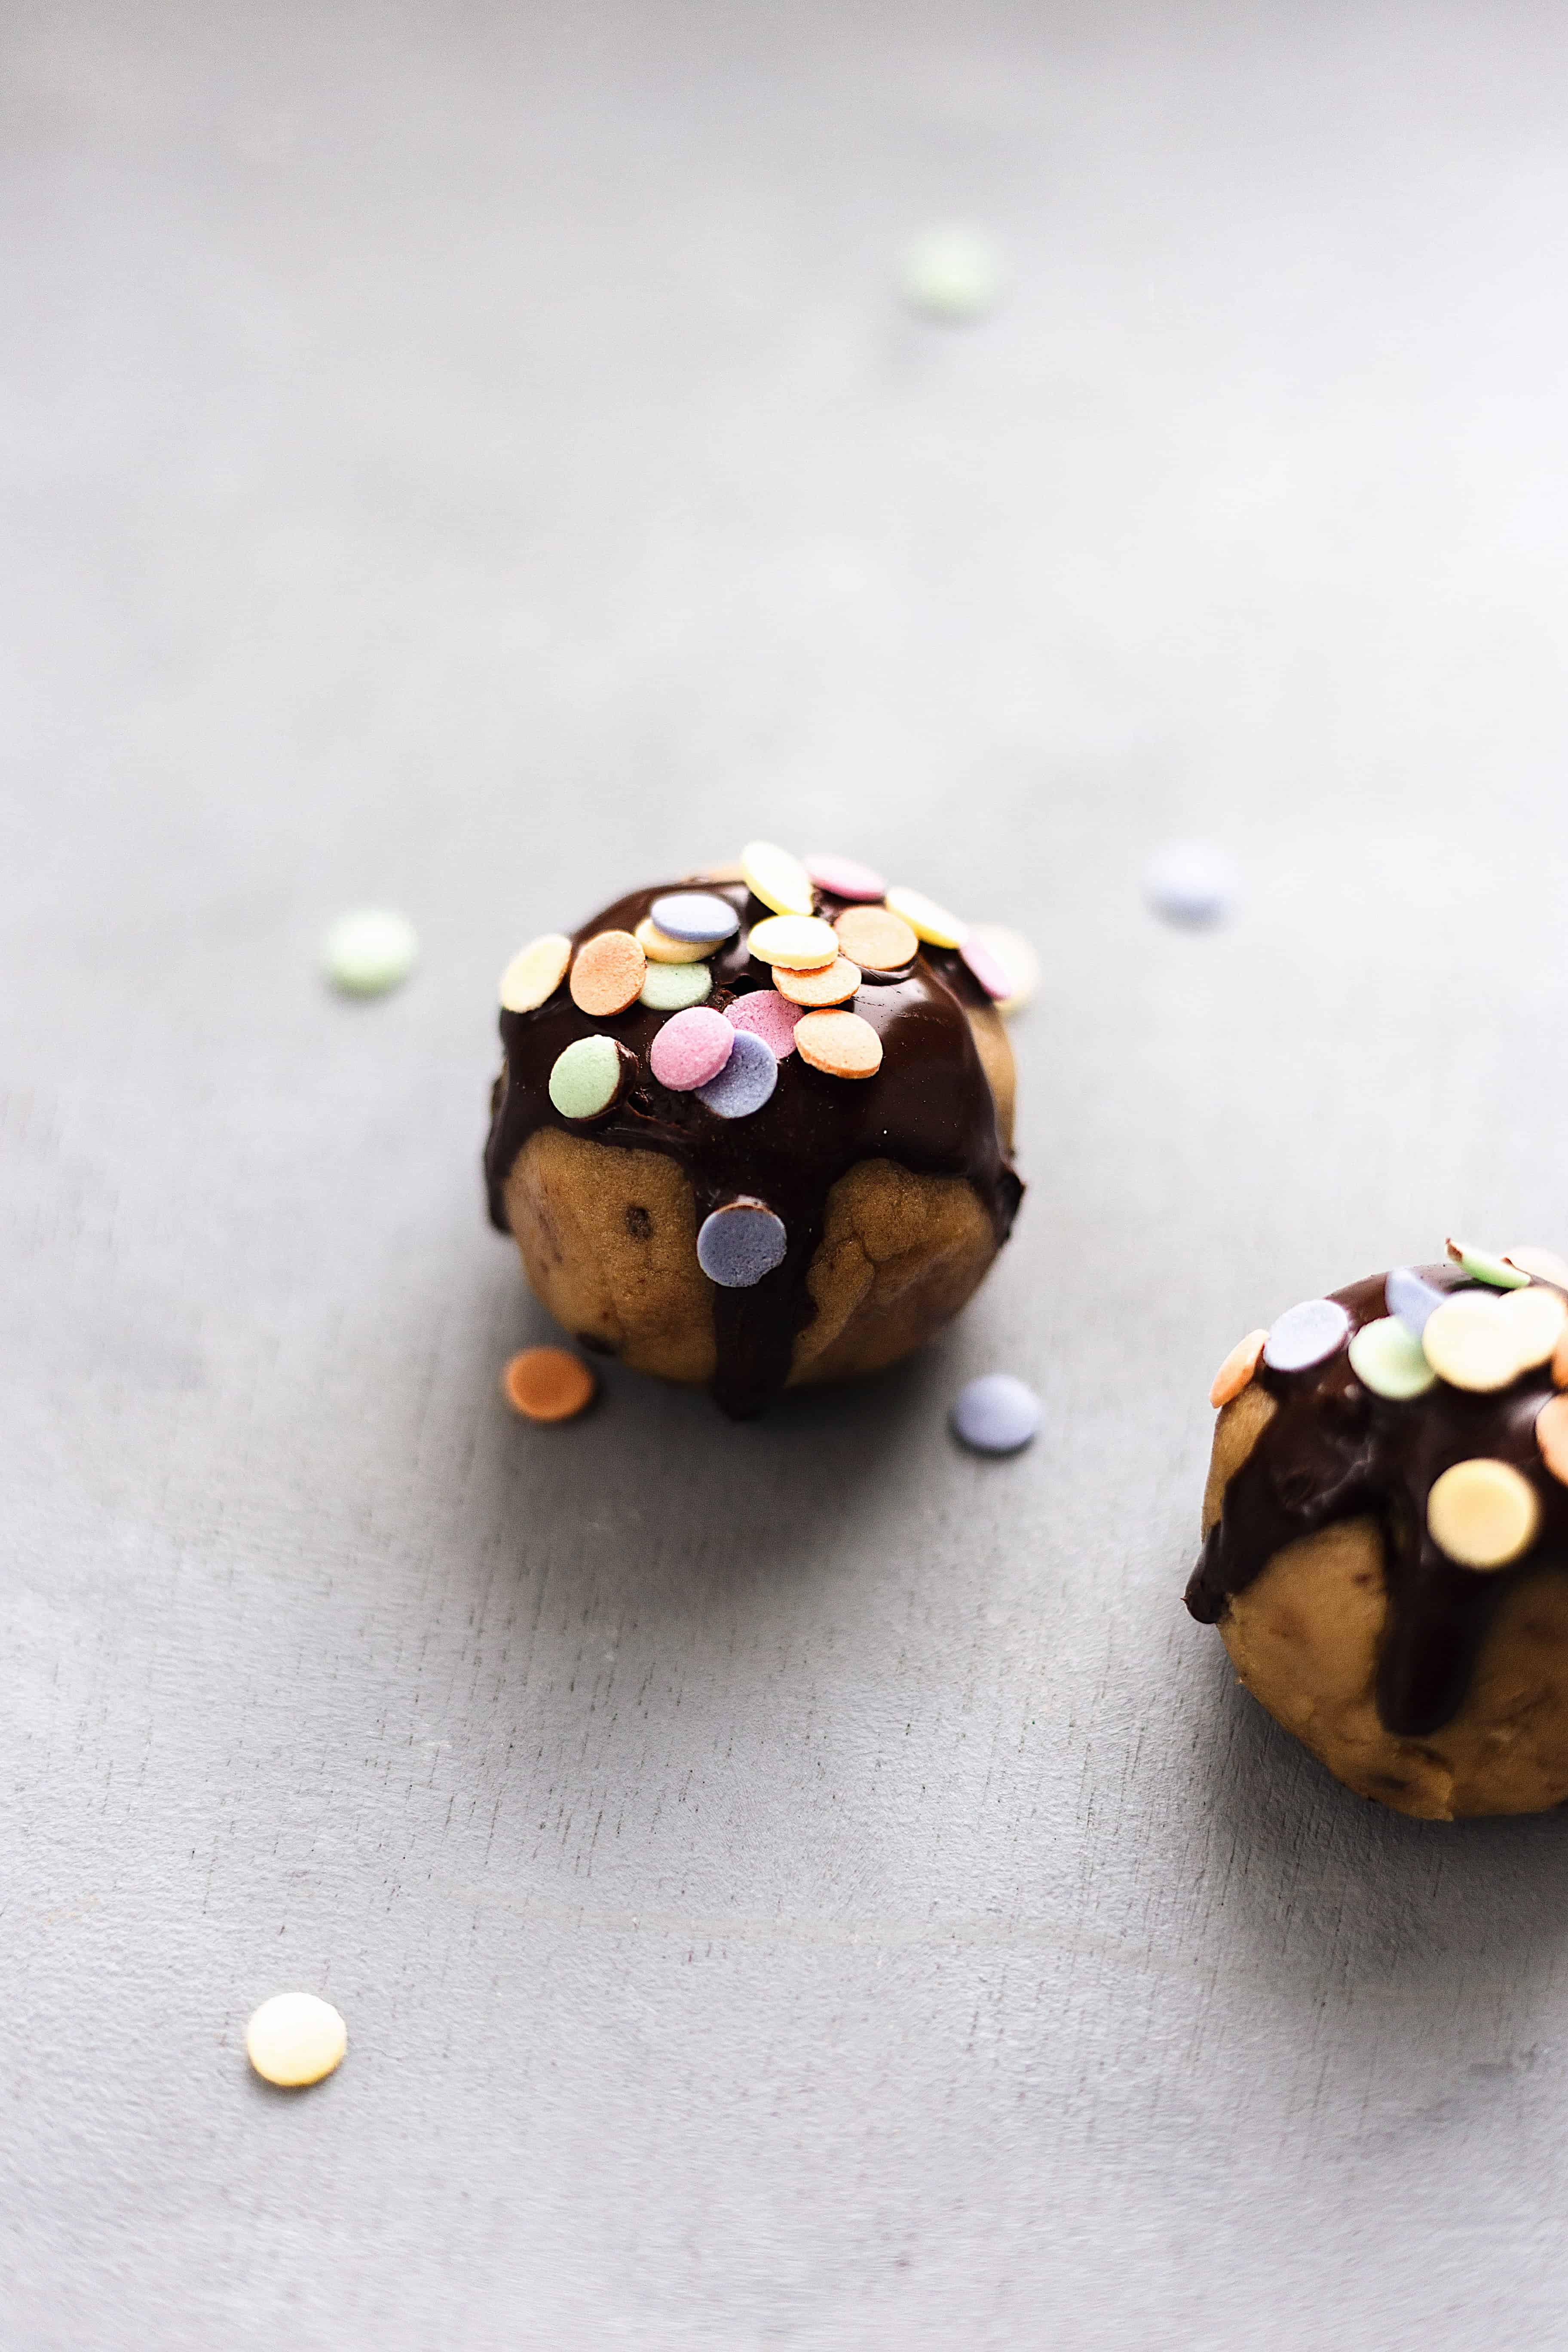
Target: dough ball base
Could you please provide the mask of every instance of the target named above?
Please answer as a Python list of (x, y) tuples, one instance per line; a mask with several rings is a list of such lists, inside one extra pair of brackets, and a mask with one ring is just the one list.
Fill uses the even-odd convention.
[[(1411, 1817), (1437, 1821), (1548, 1810), (1568, 1799), (1568, 1577), (1549, 1569), (1521, 1578), (1502, 1598), (1462, 1708), (1447, 1725), (1422, 1738), (1400, 1738), (1383, 1727), (1375, 1706), (1375, 1678), (1388, 1609), (1381, 1529), (1373, 1517), (1337, 1523), (1277, 1551), (1253, 1583), (1231, 1598), (1217, 1625), (1240, 1680), (1270, 1714), (1352, 1790)], [(1205, 1535), (1218, 1515), (1226, 1484), (1247, 1458), (1276, 1408), (1266, 1391), (1254, 1384), (1225, 1408), (1216, 1425), (1204, 1519)]]

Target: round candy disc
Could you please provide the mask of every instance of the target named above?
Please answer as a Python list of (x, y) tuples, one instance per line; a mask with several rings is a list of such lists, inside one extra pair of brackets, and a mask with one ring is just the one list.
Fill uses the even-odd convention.
[(1345, 1341), (1351, 1320), (1342, 1305), (1324, 1297), (1300, 1303), (1278, 1319), (1269, 1331), (1263, 1353), (1265, 1362), (1272, 1369), (1287, 1373), (1306, 1370), (1326, 1360)]
[(829, 1075), (842, 1078), (863, 1079), (874, 1076), (882, 1060), (882, 1043), (875, 1028), (860, 1015), (840, 1011), (806, 1013), (795, 1030), (795, 1045), (805, 1061)]
[(323, 961), (328, 977), (341, 992), (369, 996), (387, 992), (406, 979), (417, 956), (417, 937), (413, 926), (405, 916), (393, 910), (363, 909), (344, 914), (331, 927), (324, 944)]
[(246, 2036), (247, 2054), (253, 2068), (264, 2080), (281, 2087), (304, 2087), (323, 2079), (338, 2066), (346, 2052), (346, 2025), (340, 2012), (330, 2003), (305, 1992), (284, 1992), (266, 2000), (249, 2019)]
[(887, 888), (884, 878), (868, 866), (853, 859), (825, 854), (807, 856), (804, 863), (809, 877), (816, 887), (839, 898), (855, 901), (880, 901)]
[(1427, 1523), (1433, 1540), (1448, 1558), (1472, 1570), (1494, 1570), (1509, 1565), (1531, 1548), (1540, 1526), (1540, 1507), (1534, 1489), (1521, 1471), (1505, 1462), (1487, 1456), (1455, 1463), (1436, 1480), (1428, 1495)]
[(697, 1255), (701, 1271), (712, 1281), (726, 1288), (750, 1287), (780, 1265), (786, 1254), (787, 1237), (784, 1223), (760, 1201), (739, 1200), (711, 1213), (698, 1230)]
[(1229, 916), (1238, 891), (1238, 873), (1234, 860), (1217, 845), (1199, 841), (1179, 841), (1163, 845), (1147, 861), (1142, 878), (1145, 898), (1152, 910), (1170, 924), (1196, 929), (1215, 925)]
[(893, 887), (885, 894), (889, 909), (905, 919), (921, 940), (942, 949), (954, 950), (962, 948), (969, 927), (922, 893), (904, 887)]
[(775, 989), (763, 989), (742, 994), (724, 1008), (724, 1017), (737, 1030), (760, 1035), (780, 1061), (794, 1051), (795, 1028), (802, 1016), (802, 1008), (787, 1001)]
[(704, 1002), (711, 991), (711, 972), (706, 961), (676, 964), (650, 962), (640, 994), (640, 1003), (652, 1010), (674, 1013)]
[(1430, 1317), (1450, 1294), (1431, 1285), (1412, 1268), (1403, 1267), (1391, 1270), (1384, 1280), (1385, 1303), (1391, 1315), (1397, 1316), (1416, 1337), (1420, 1337)]
[(775, 986), (780, 992), (794, 1003), (805, 1007), (819, 1007), (843, 1003), (852, 997), (862, 982), (860, 968), (840, 954), (831, 963), (817, 970), (795, 970), (780, 965), (774, 966)]
[(791, 915), (768, 917), (751, 929), (748, 950), (752, 957), (768, 963), (800, 969), (814, 969), (831, 964), (839, 946), (832, 926), (817, 917)]
[(951, 1409), (951, 1423), (957, 1436), (972, 1449), (992, 1454), (1012, 1454), (1028, 1444), (1037, 1432), (1042, 1412), (1037, 1393), (1019, 1379), (1005, 1373), (990, 1373), (973, 1380), (961, 1390)]
[(855, 907), (839, 915), (834, 926), (839, 951), (864, 970), (881, 971), (899, 971), (913, 961), (920, 944), (913, 929), (901, 917), (882, 907)]
[(1542, 1284), (1507, 1293), (1497, 1300), (1497, 1310), (1505, 1319), (1514, 1339), (1517, 1372), (1527, 1371), (1551, 1360), (1568, 1326), (1568, 1302), (1557, 1289)]
[(1349, 1359), (1357, 1378), (1373, 1393), (1387, 1400), (1406, 1400), (1420, 1395), (1436, 1384), (1436, 1375), (1426, 1360), (1418, 1336), (1396, 1315), (1369, 1322), (1355, 1332), (1349, 1344)]
[(552, 994), (565, 974), (571, 953), (571, 940), (565, 934), (549, 933), (537, 939), (513, 957), (500, 978), (499, 1000), (503, 1010), (521, 1013), (536, 1009)]
[(571, 997), (582, 1011), (595, 1018), (610, 1017), (628, 1008), (637, 999), (646, 975), (647, 957), (636, 939), (626, 930), (612, 929), (595, 936), (579, 948), (572, 967), (570, 984)]
[(521, 1416), (540, 1423), (555, 1423), (576, 1416), (592, 1400), (597, 1388), (594, 1373), (581, 1359), (565, 1350), (549, 1346), (525, 1349), (509, 1360), (502, 1376), (502, 1390), (508, 1402)]
[(1506, 1263), (1528, 1273), (1534, 1277), (1555, 1285), (1568, 1292), (1568, 1260), (1549, 1248), (1538, 1245), (1511, 1247), (1504, 1255)]
[(652, 1074), (660, 1084), (674, 1091), (694, 1091), (717, 1076), (729, 1059), (737, 1034), (721, 1013), (704, 1005), (678, 1013), (659, 1029), (648, 1052)]
[(731, 1119), (747, 1118), (762, 1108), (773, 1095), (778, 1080), (779, 1061), (763, 1037), (744, 1029), (732, 1029), (731, 1055), (717, 1076), (697, 1089), (698, 1099), (718, 1116)]
[(711, 950), (707, 947), (673, 939), (662, 932), (650, 918), (646, 917), (637, 923), (634, 936), (650, 963), (675, 965), (705, 960)]
[(1555, 1395), (1546, 1400), (1536, 1417), (1534, 1434), (1544, 1463), (1552, 1476), (1562, 1484), (1568, 1485), (1568, 1396)]
[(689, 891), (668, 894), (654, 900), (649, 916), (655, 926), (669, 939), (712, 948), (732, 935), (740, 927), (740, 917), (726, 900), (707, 892)]
[(1268, 1337), (1266, 1329), (1258, 1328), (1247, 1334), (1233, 1348), (1217, 1370), (1210, 1389), (1210, 1403), (1215, 1409), (1221, 1409), (1245, 1390), (1253, 1379)]
[(1447, 1244), (1448, 1254), (1470, 1278), (1501, 1290), (1521, 1287), (1529, 1278), (1528, 1274), (1496, 1254), (1473, 1247), (1449, 1236)]
[(960, 952), (963, 960), (986, 993), (995, 1003), (1005, 1002), (1014, 993), (1011, 975), (987, 943), (973, 930), (966, 935)]
[(973, 927), (969, 939), (981, 941), (1010, 978), (1010, 992), (998, 1002), (997, 1010), (1008, 1018), (1024, 1008), (1037, 990), (1040, 975), (1039, 957), (1029, 942), (1016, 932), (1000, 925), (985, 924)]
[(636, 1066), (636, 1059), (610, 1036), (596, 1034), (574, 1041), (556, 1058), (550, 1075), (548, 1089), (552, 1107), (564, 1118), (585, 1120), (601, 1115), (612, 1106)]
[(1475, 1291), (1452, 1294), (1429, 1318), (1422, 1336), (1423, 1348), (1434, 1370), (1451, 1385), (1473, 1392), (1489, 1392), (1506, 1387), (1520, 1370), (1516, 1338), (1494, 1295)]
[(742, 851), (742, 872), (751, 892), (778, 915), (810, 916), (815, 901), (811, 880), (803, 864), (788, 853), (767, 842), (752, 842)]

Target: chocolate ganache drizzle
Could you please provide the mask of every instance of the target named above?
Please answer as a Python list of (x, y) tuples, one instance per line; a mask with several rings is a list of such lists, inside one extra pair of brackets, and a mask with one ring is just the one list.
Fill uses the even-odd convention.
[[(718, 1118), (693, 1094), (663, 1088), (648, 1073), (648, 1050), (668, 1015), (637, 1003), (608, 1020), (583, 1013), (563, 984), (535, 1012), (500, 1013), (504, 1066), (495, 1087), (485, 1163), (491, 1223), (507, 1233), (506, 1179), (531, 1135), (549, 1125), (612, 1147), (658, 1150), (679, 1160), (695, 1190), (698, 1220), (736, 1198), (760, 1199), (784, 1221), (788, 1240), (784, 1262), (748, 1288), (712, 1288), (717, 1360), (712, 1395), (731, 1418), (754, 1416), (784, 1387), (795, 1339), (816, 1312), (806, 1279), (834, 1184), (859, 1160), (889, 1159), (913, 1171), (965, 1178), (989, 1215), (999, 1247), (1007, 1238), (1023, 1189), (1002, 1146), (994, 1101), (965, 1011), (991, 1002), (957, 953), (926, 946), (901, 971), (865, 971), (852, 1008), (879, 1033), (884, 1057), (868, 1081), (834, 1077), (789, 1055), (772, 1098), (751, 1118)], [(747, 931), (771, 911), (742, 882), (700, 879), (644, 888), (619, 899), (574, 935), (573, 951), (605, 929), (632, 930), (667, 891), (694, 887), (722, 898), (741, 915), (741, 930), (709, 957), (713, 1009), (773, 982), (770, 967), (749, 957)], [(569, 1120), (553, 1109), (547, 1085), (556, 1058), (577, 1038), (607, 1034), (637, 1058), (637, 1077), (600, 1119)], [(831, 922), (850, 903), (822, 890), (819, 911)]]
[[(1568, 1567), (1568, 1490), (1546, 1468), (1534, 1435), (1535, 1416), (1555, 1391), (1549, 1365), (1524, 1372), (1501, 1390), (1480, 1394), (1439, 1381), (1422, 1394), (1400, 1401), (1375, 1396), (1357, 1379), (1343, 1345), (1324, 1361), (1295, 1373), (1259, 1365), (1255, 1375), (1277, 1404), (1247, 1460), (1232, 1477), (1185, 1593), (1186, 1607), (1200, 1622), (1215, 1623), (1282, 1547), (1334, 1523), (1370, 1515), (1381, 1528), (1388, 1606), (1375, 1691), (1378, 1717), (1395, 1737), (1426, 1737), (1452, 1720), (1464, 1702), (1489, 1625), (1502, 1596), (1522, 1577), (1546, 1565)], [(1440, 1551), (1427, 1529), (1427, 1499), (1435, 1481), (1453, 1465), (1478, 1457), (1507, 1462), (1529, 1480), (1539, 1507), (1538, 1533), (1522, 1557), (1506, 1568), (1480, 1570), (1462, 1567)], [(1350, 1317), (1352, 1332), (1386, 1315), (1384, 1276), (1377, 1276), (1330, 1294)], [(1454, 1264), (1416, 1269), (1430, 1286), (1447, 1292), (1481, 1289)]]

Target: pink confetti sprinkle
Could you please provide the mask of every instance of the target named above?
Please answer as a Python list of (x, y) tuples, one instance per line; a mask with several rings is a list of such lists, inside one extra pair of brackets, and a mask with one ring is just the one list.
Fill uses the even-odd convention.
[(755, 991), (741, 996), (725, 1008), (723, 1018), (735, 1029), (759, 1035), (781, 1062), (794, 1050), (795, 1026), (808, 1008), (791, 1003), (774, 989)]
[(991, 949), (972, 931), (966, 938), (960, 951), (963, 961), (987, 994), (994, 1001), (1004, 1000), (1014, 994), (1016, 983)]
[(660, 1084), (674, 1091), (691, 1091), (710, 1082), (724, 1068), (733, 1046), (734, 1030), (721, 1013), (701, 1005), (677, 1013), (662, 1025), (654, 1039), (648, 1055), (652, 1074)]
[(803, 861), (810, 879), (818, 887), (849, 901), (879, 901), (885, 897), (888, 887), (883, 877), (860, 862), (829, 854), (809, 856)]

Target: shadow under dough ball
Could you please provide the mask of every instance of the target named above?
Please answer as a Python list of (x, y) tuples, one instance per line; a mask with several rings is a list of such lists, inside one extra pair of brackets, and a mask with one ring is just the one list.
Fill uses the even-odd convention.
[(1240, 1680), (1270, 1714), (1352, 1790), (1409, 1816), (1436, 1821), (1545, 1810), (1568, 1799), (1568, 1464), (1558, 1382), (1568, 1378), (1568, 1265), (1549, 1252), (1521, 1250), (1503, 1258), (1467, 1251), (1443, 1265), (1395, 1269), (1301, 1306), (1234, 1350), (1215, 1382), (1218, 1416), (1203, 1517), (1204, 1549), (1186, 1591), (1188, 1610), (1219, 1630)]
[[(496, 1086), (485, 1160), (492, 1223), (516, 1238), (531, 1287), (567, 1332), (642, 1372), (708, 1389), (732, 1417), (754, 1415), (786, 1386), (845, 1380), (886, 1367), (921, 1345), (966, 1303), (1007, 1237), (1022, 1189), (1010, 1163), (1015, 1071), (1008, 1036), (989, 996), (957, 951), (925, 944), (894, 971), (858, 970), (853, 995), (816, 1015), (830, 1060), (847, 1042), (875, 1073), (842, 1076), (790, 1049), (759, 1108), (747, 1108), (763, 1087), (660, 1082), (698, 1076), (721, 1020), (762, 991), (768, 998), (730, 1026), (785, 1043), (807, 1009), (779, 995), (773, 967), (750, 953), (750, 932), (776, 911), (739, 879), (701, 879), (638, 890), (611, 906), (574, 935), (566, 971), (542, 1003), (500, 1013), (505, 1062)], [(679, 895), (721, 901), (734, 921), (727, 938), (697, 947), (701, 963), (649, 961), (650, 986), (619, 1012), (584, 1011), (571, 980), (583, 948), (609, 932), (644, 938), (657, 954), (673, 954), (651, 911)], [(584, 1116), (567, 1116), (552, 1098), (552, 1076), (566, 1049), (596, 1035), (614, 1040), (620, 1067), (603, 1056), (605, 1104)], [(817, 888), (813, 918), (832, 925), (852, 903)], [(671, 1014), (669, 971), (696, 971), (685, 1009)]]

